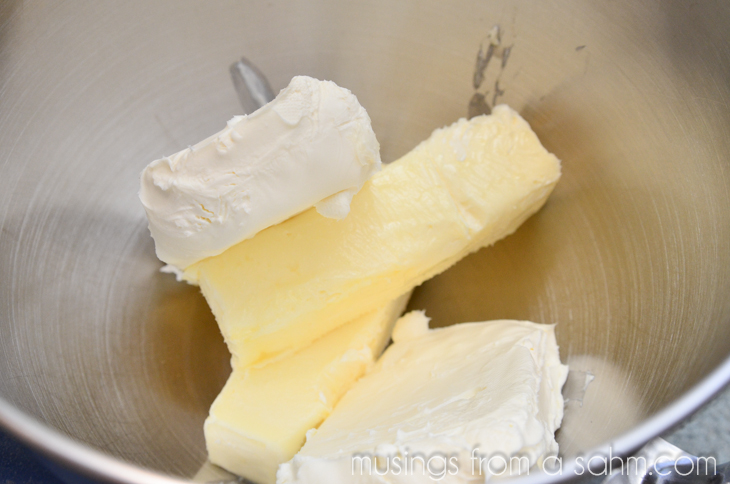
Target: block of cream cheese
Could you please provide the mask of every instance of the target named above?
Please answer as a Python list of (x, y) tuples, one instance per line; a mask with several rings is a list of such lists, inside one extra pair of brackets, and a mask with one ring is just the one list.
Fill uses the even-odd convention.
[(407, 303), (408, 294), (377, 310), (343, 325), (299, 351), (253, 367), (234, 369), (224, 388), (212, 405), (204, 430), (210, 461), (228, 470), (260, 484), (274, 483), (278, 465), (292, 458), (304, 442), (306, 433), (320, 424), (331, 412), (335, 404), (357, 379), (362, 376), (380, 354), (389, 339), (393, 326)]
[(348, 214), (350, 198), (380, 166), (379, 147), (368, 114), (349, 90), (341, 88), (331, 82), (298, 75), (274, 100), (250, 115), (233, 117), (224, 130), (177, 154), (153, 162), (142, 172), (140, 197), (146, 211), (157, 254), (162, 261), (181, 269), (207, 257), (218, 255), (237, 243), (254, 236), (257, 232), (314, 206), (325, 216), (339, 219)]
[(350, 214), (341, 221), (325, 218), (311, 209), (265, 230), (219, 255), (197, 263), (186, 269), (183, 276), (190, 282), (199, 284), (215, 315), (235, 361), (244, 366), (282, 352), (305, 345), (341, 324), (387, 303), (443, 270), (474, 250), (493, 243), (514, 231), (523, 221), (542, 206), (560, 177), (560, 161), (544, 149), (526, 121), (507, 106), (496, 106), (492, 115), (463, 120), (437, 131), (408, 154), (377, 172), (352, 200)]
[(416, 483), (484, 483), (486, 477), (517, 475), (541, 464), (546, 456), (556, 456), (558, 450), (554, 435), (562, 420), (564, 402), (560, 391), (569, 371), (560, 361), (553, 326), (506, 320), (461, 324), (434, 330), (427, 330), (428, 319), (421, 313), (410, 313), (397, 322), (394, 341), (372, 370), (355, 384), (317, 431), (310, 433), (304, 446), (291, 461), (281, 466), (277, 476), (279, 484)]

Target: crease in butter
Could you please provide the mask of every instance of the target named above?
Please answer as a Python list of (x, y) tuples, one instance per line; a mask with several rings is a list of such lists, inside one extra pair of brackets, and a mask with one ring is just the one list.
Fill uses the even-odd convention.
[(390, 338), (393, 326), (404, 309), (410, 294), (406, 294), (379, 309), (345, 324), (299, 351), (247, 368), (234, 368), (229, 380), (213, 404), (204, 426), (204, 431), (210, 462), (261, 484), (274, 484), (278, 466), (292, 458), (304, 443), (307, 433), (318, 426), (331, 412), (335, 405), (352, 384), (372, 366)]

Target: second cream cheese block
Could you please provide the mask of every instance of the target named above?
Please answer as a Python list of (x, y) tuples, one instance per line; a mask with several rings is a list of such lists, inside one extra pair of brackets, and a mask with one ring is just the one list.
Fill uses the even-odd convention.
[(484, 483), (490, 477), (504, 477), (529, 474), (530, 468), (544, 464), (549, 470), (559, 449), (554, 436), (563, 416), (563, 399), (561, 391), (569, 369), (561, 364), (553, 326), (506, 320), (461, 324), (433, 330), (428, 330), (428, 320), (422, 312), (414, 311), (400, 319), (393, 334), (394, 341), (371, 371), (356, 383), (321, 426), (307, 436), (307, 442), (291, 461), (281, 466), (277, 476), (279, 484), (367, 484), (426, 483), (471, 484)]
[(390, 336), (393, 325), (407, 304), (407, 294), (377, 310), (343, 325), (300, 351), (260, 365), (246, 368), (235, 368), (224, 388), (212, 405), (204, 430), (210, 461), (230, 471), (261, 484), (274, 483), (278, 465), (292, 458), (304, 442), (306, 433), (320, 424), (330, 413), (337, 402), (356, 380), (365, 373), (382, 351)]
[(233, 357), (234, 365), (244, 366), (305, 345), (343, 323), (383, 305), (444, 270), (469, 253), (507, 236), (543, 205), (560, 177), (560, 161), (544, 149), (526, 121), (507, 106), (496, 106), (492, 115), (463, 120), (437, 131), (408, 154), (377, 172), (353, 199), (348, 217), (338, 221), (323, 217), (311, 209), (265, 230), (220, 254), (192, 265), (184, 273), (185, 280), (199, 284), (215, 315)]

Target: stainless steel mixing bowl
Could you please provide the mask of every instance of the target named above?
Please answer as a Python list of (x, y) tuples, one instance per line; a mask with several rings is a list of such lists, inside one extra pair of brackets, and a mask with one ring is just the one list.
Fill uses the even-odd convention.
[[(521, 318), (557, 324), (562, 356), (573, 368), (565, 426), (559, 436), (565, 458), (611, 443), (614, 453), (626, 453), (687, 415), (730, 379), (730, 5), (727, 1), (675, 2), (634, 1), (376, 0), (366, 2), (176, 1), (3, 1), (0, 7), (0, 424), (54, 459), (92, 475), (118, 481), (155, 482), (196, 475), (206, 459), (202, 428), (207, 409), (228, 375), (228, 356), (213, 319), (198, 291), (160, 272), (137, 193), (139, 172), (148, 161), (174, 152), (220, 129), (240, 108), (227, 68), (243, 54), (257, 64), (278, 91), (297, 73), (333, 80), (351, 89), (369, 111), (386, 160), (396, 159), (437, 128), (468, 114), (468, 107), (506, 102), (524, 114), (547, 148), (562, 158), (564, 177), (546, 207), (511, 237), (468, 258), (418, 289), (410, 306), (427, 310), (437, 325), (494, 318)], [(499, 43), (488, 56), (492, 27), (499, 26)], [(563, 476), (531, 476), (538, 481), (567, 479)], [(590, 373), (596, 377), (583, 392), (583, 382)]]

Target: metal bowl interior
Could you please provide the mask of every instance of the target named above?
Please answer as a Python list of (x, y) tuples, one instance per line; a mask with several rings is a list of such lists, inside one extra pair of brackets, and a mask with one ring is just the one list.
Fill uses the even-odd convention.
[[(202, 426), (210, 404), (229, 374), (229, 357), (210, 312), (197, 290), (161, 273), (137, 193), (139, 172), (152, 159), (175, 152), (219, 130), (240, 109), (227, 68), (243, 54), (257, 64), (278, 91), (297, 73), (332, 80), (352, 90), (370, 113), (386, 162), (403, 155), (436, 128), (467, 115), (469, 103), (479, 93), (488, 105), (505, 102), (522, 112), (547, 148), (563, 160), (563, 178), (547, 205), (512, 236), (469, 257), (418, 289), (409, 306), (426, 309), (436, 325), (500, 318), (556, 323), (562, 357), (576, 371), (596, 375), (584, 394), (576, 382), (559, 438), (566, 457), (628, 435), (623, 451), (676, 422), (726, 381), (727, 370), (706, 385), (692, 388), (730, 356), (730, 28), (730, 5), (726, 2), (417, 1), (305, 2), (25, 2), (10, 0), (0, 6), (0, 278), (0, 398), (44, 425), (35, 427), (0, 406), (0, 421), (38, 447), (75, 466), (88, 467), (84, 452), (42, 437), (46, 427), (120, 460), (174, 477), (197, 478), (206, 458)], [(482, 71), (476, 59), (494, 25), (500, 28), (501, 47)], [(660, 412), (684, 395), (686, 404), (669, 414)], [(106, 477), (126, 480), (120, 471), (110, 470)]]

